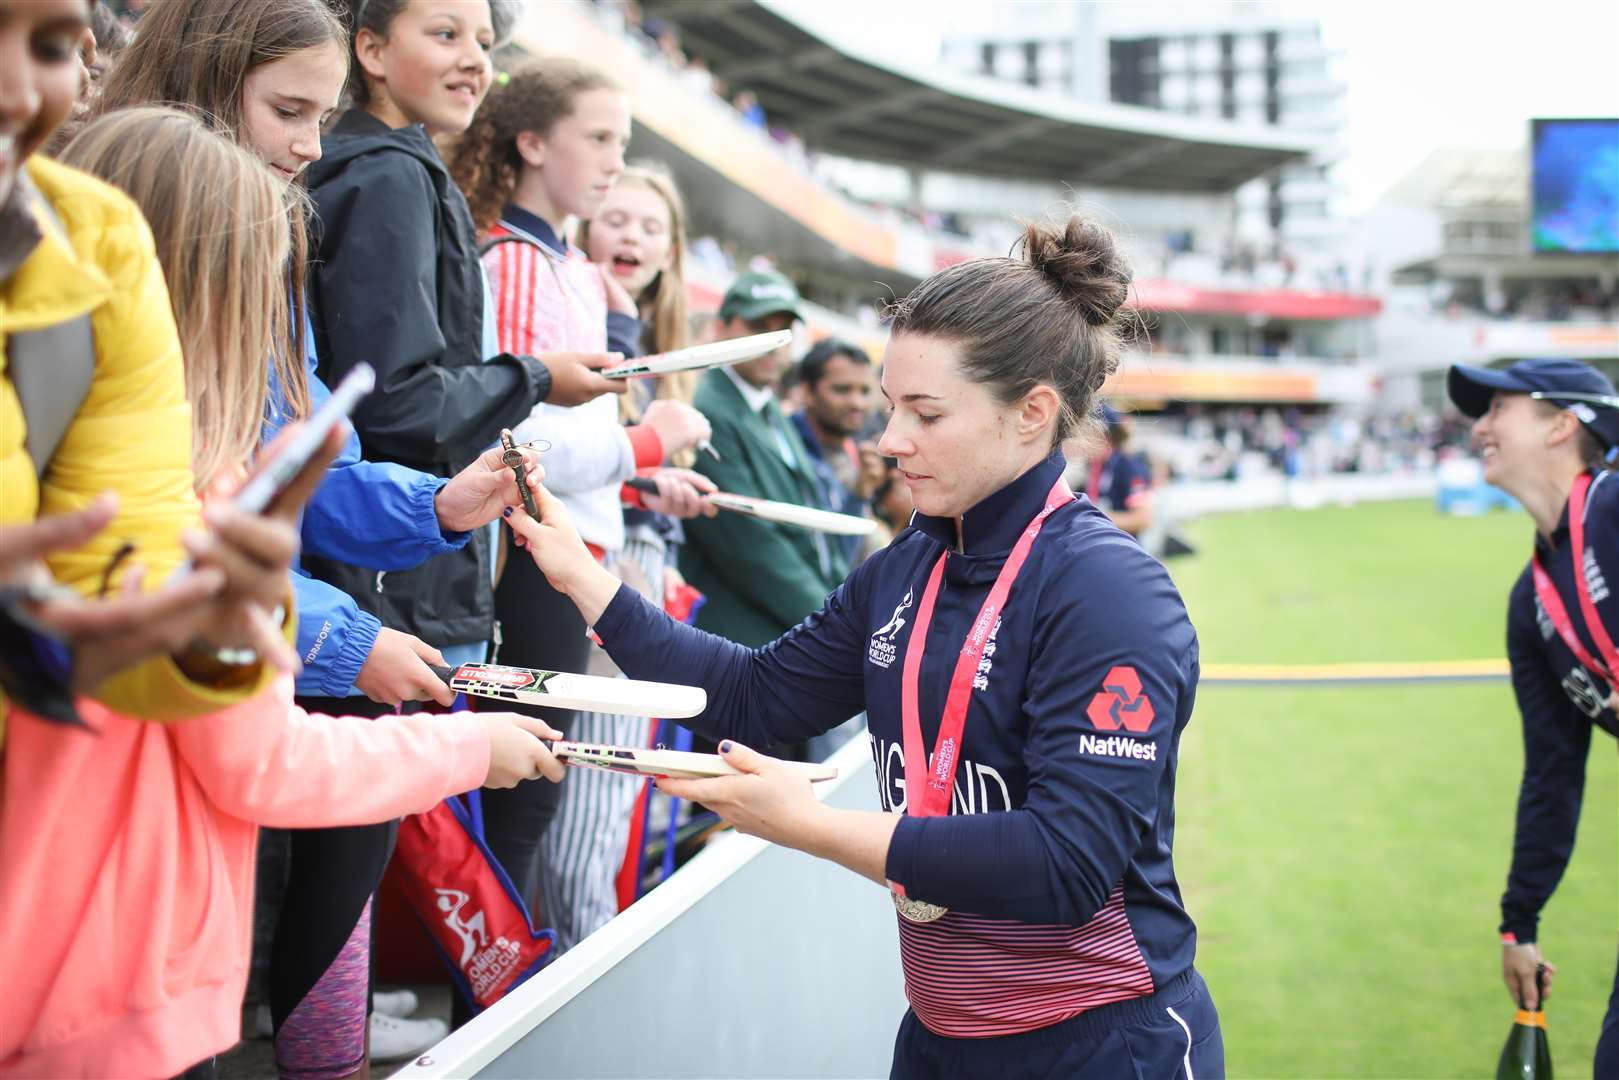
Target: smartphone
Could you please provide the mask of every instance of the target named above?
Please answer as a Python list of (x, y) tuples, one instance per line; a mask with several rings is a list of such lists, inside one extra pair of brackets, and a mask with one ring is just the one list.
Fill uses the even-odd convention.
[(231, 500), (233, 507), (254, 514), (263, 513), (286, 488), (325, 442), (331, 430), (348, 417), (357, 405), (375, 387), (375, 371), (369, 364), (359, 363), (345, 376), (328, 399), (305, 423), (302, 428), (278, 448), (273, 458), (261, 464), (254, 474), (236, 493)]
[[(233, 506), (253, 514), (261, 514), (286, 488), (323, 444), (331, 430), (348, 417), (356, 406), (375, 386), (375, 371), (370, 365), (361, 362), (343, 379), (327, 401), (290, 437), (277, 449), (274, 457), (264, 462), (230, 500)], [(174, 580), (190, 572), (194, 566), (187, 557), (168, 580)]]

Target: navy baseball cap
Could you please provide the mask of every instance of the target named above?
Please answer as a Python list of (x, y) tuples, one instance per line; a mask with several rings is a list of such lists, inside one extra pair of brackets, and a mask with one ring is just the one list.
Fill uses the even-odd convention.
[(1447, 383), (1448, 396), (1463, 414), (1476, 418), (1486, 413), (1495, 391), (1521, 393), (1550, 402), (1571, 411), (1605, 448), (1619, 447), (1619, 391), (1607, 377), (1590, 365), (1569, 358), (1525, 359), (1502, 370), (1459, 364), (1449, 368)]

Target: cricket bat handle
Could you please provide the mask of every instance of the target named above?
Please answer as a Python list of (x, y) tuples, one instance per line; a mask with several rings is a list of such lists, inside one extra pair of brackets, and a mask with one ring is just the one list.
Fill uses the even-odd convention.
[(623, 482), (625, 486), (641, 493), (655, 495), (659, 494), (659, 487), (651, 477), (634, 476)]
[[(428, 664), (429, 669), (448, 686), (453, 686), (452, 680), (457, 669), (447, 666)], [(557, 740), (541, 739), (542, 744), (549, 750), (553, 749), (556, 744)]]

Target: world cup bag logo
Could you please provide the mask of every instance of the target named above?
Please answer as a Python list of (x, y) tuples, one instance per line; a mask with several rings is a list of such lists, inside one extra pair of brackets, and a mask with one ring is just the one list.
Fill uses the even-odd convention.
[(426, 813), (409, 816), (400, 825), (395, 860), (399, 882), (406, 899), (427, 931), (459, 990), (476, 1012), (489, 1007), (554, 957), (554, 931), (534, 929), (521, 896), (470, 824), (470, 817), (457, 799), (446, 800)]

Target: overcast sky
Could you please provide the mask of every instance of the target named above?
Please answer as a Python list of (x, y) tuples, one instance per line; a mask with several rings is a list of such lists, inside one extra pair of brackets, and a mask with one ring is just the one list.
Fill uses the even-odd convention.
[[(1341, 170), (1353, 208), (1364, 210), (1432, 150), (1444, 147), (1512, 147), (1524, 145), (1531, 116), (1619, 116), (1619, 4), (1612, 0), (1523, 0), (1498, 7), (1471, 0), (1283, 0), (1285, 12), (1319, 16), (1327, 43), (1345, 52), (1349, 152)], [(946, 34), (983, 32), (987, 6), (978, 0), (782, 0), (780, 6), (820, 29), (859, 34), (859, 40), (898, 59), (930, 65), (936, 62), (940, 42)]]

